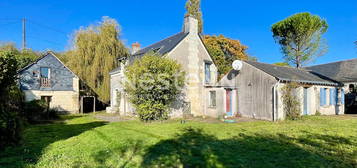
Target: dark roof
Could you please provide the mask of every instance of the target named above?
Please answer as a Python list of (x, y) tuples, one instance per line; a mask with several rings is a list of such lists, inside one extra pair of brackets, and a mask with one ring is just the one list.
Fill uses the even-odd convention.
[(357, 59), (350, 59), (352, 60), (348, 60), (330, 63), (318, 65), (314, 66), (306, 67), (306, 69), (311, 70), (315, 72), (340, 82), (357, 82)]
[(118, 67), (109, 72), (109, 74), (114, 74), (118, 72), (120, 72), (121, 68), (121, 66), (118, 66)]
[(268, 64), (250, 61), (246, 61), (246, 63), (250, 64), (256, 68), (261, 70), (270, 75), (284, 82), (296, 82), (312, 84), (325, 85), (332, 85), (336, 86), (341, 84), (331, 79), (321, 75), (315, 73), (311, 71), (299, 69), (288, 67), (279, 66)]
[(140, 58), (147, 53), (151, 51), (153, 51), (161, 55), (163, 55), (169, 52), (181, 42), (188, 34), (189, 33), (181, 32), (160, 41), (149, 46), (140, 50), (132, 55), (129, 62), (132, 62), (134, 59), (139, 58)]
[(55, 58), (67, 69), (75, 76), (78, 77), (73, 71), (69, 68), (56, 56), (54, 52), (50, 51), (47, 51), (46, 53), (41, 56), (33, 62), (29, 64), (23, 68), (19, 70), (18, 69), (18, 73), (20, 73), (27, 69), (38, 62), (39, 61), (44, 58), (48, 56), (53, 56)]

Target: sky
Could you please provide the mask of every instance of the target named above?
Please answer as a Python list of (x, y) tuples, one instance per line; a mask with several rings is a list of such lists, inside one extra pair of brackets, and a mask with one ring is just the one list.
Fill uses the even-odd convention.
[[(21, 48), (22, 34), (21, 18), (26, 18), (26, 31), (27, 47), (42, 51), (47, 50), (64, 51), (69, 48), (71, 35), (82, 26), (88, 26), (101, 20), (102, 16), (108, 16), (117, 20), (121, 26), (121, 38), (128, 47), (134, 42), (138, 42), (144, 47), (156, 42), (181, 31), (185, 12), (185, 0), (102, 0), (98, 1), (90, 0), (0, 0), (0, 42), (13, 42)], [(310, 12), (326, 19), (329, 25), (328, 32), (323, 36), (327, 41), (329, 48), (328, 52), (314, 61), (310, 65), (349, 59), (357, 57), (357, 47), (353, 42), (357, 40), (357, 0), (342, 0), (338, 1), (328, 0), (301, 0), (297, 1), (279, 0), (202, 0), (202, 8), (204, 24), (204, 34), (215, 35), (222, 34), (227, 37), (238, 40), (249, 47), (248, 54), (257, 57), (259, 61), (269, 63), (282, 62), (282, 56), (279, 47), (275, 42), (270, 31), (271, 25), (287, 17), (300, 12)]]

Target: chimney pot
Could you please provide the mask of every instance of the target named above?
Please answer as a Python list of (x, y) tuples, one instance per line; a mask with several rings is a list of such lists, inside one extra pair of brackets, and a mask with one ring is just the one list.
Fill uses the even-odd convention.
[(134, 54), (140, 50), (140, 44), (137, 42), (136, 42), (132, 44), (132, 54)]

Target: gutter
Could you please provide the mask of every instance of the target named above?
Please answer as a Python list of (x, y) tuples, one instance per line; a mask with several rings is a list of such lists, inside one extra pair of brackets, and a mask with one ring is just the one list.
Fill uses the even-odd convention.
[(280, 83), (280, 78), (277, 83), (274, 85), (273, 90), (273, 121), (277, 121), (278, 120), (277, 117), (277, 113), (276, 115), (277, 111), (277, 106), (278, 108), (277, 103), (277, 87)]

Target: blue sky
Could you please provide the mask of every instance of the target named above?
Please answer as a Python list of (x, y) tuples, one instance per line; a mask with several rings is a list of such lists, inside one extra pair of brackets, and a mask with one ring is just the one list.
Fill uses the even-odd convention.
[[(21, 18), (25, 17), (28, 19), (27, 26), (27, 39), (28, 47), (38, 50), (50, 49), (60, 51), (65, 50), (69, 45), (70, 34), (81, 26), (87, 26), (100, 20), (102, 16), (108, 16), (116, 19), (122, 27), (122, 38), (127, 46), (136, 41), (146, 46), (181, 31), (183, 20), (185, 0), (111, 0), (103, 0), (99, 1), (85, 0), (0, 0), (0, 41), (14, 41), (20, 48), (21, 40)], [(204, 33), (214, 35), (222, 34), (228, 37), (239, 40), (249, 47), (248, 54), (258, 57), (261, 62), (273, 63), (282, 61), (282, 55), (279, 50), (279, 46), (274, 42), (270, 29), (271, 25), (295, 13), (308, 11), (328, 20), (329, 29), (325, 36), (329, 46), (329, 52), (316, 60), (313, 64), (318, 64), (357, 57), (357, 48), (353, 43), (357, 38), (357, 0), (349, 0), (336, 1), (328, 0), (301, 0), (297, 1), (277, 0), (272, 1), (246, 0), (227, 0), (223, 1), (211, 0), (202, 0), (202, 7), (204, 22)]]

